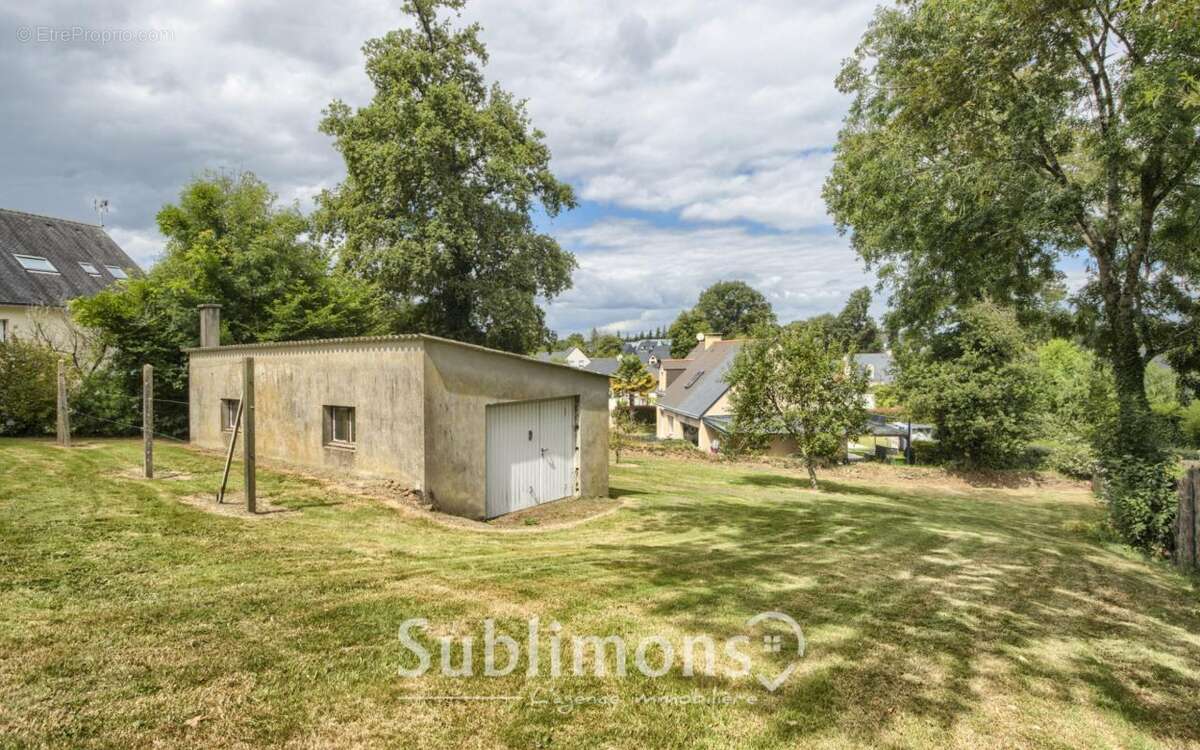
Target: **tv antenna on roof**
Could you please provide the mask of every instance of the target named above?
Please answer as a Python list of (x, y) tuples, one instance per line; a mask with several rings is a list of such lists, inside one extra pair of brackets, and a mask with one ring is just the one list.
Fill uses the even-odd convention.
[(108, 213), (110, 204), (108, 199), (99, 198), (94, 200), (94, 209), (98, 215), (100, 227), (104, 227), (104, 216)]

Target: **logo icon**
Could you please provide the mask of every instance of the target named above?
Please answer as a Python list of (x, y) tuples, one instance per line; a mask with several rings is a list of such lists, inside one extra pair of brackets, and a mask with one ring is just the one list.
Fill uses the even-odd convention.
[[(794, 619), (783, 613), (775, 611), (770, 611), (757, 614), (746, 621), (747, 627), (754, 627), (766, 621), (780, 622), (790, 630), (796, 641), (796, 655), (786, 667), (772, 678), (761, 673), (754, 674), (761, 685), (769, 691), (774, 692), (787, 680), (799, 665), (799, 661), (804, 655), (806, 643), (801, 627)], [(778, 653), (786, 651), (783, 637), (776, 634), (763, 635), (763, 642), (764, 650), (769, 653)]]

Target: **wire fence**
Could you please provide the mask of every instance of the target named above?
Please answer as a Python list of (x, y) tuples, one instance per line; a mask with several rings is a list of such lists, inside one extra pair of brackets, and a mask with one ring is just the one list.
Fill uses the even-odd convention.
[[(104, 423), (116, 427), (140, 433), (144, 433), (142, 413), (140, 408), (129, 417), (130, 421), (124, 421), (120, 419), (115, 419), (110, 416), (103, 416), (93, 411), (80, 408), (76, 403), (69, 403), (68, 412), (72, 419), (81, 418)], [(187, 436), (179, 436), (151, 430), (151, 435), (170, 441), (184, 443), (190, 442)], [(152, 401), (187, 406), (187, 402), (167, 399), (152, 399)]]

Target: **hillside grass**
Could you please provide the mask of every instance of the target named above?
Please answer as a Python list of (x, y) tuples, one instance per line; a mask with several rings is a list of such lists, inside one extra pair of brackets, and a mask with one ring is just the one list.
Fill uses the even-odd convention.
[[(175, 479), (136, 480), (140, 443), (100, 440), (67, 450), (39, 440), (0, 440), (0, 747), (704, 747), (1200, 747), (1200, 597), (1193, 581), (1104, 540), (1101, 507), (1082, 489), (1065, 486), (989, 489), (952, 481), (834, 478), (818, 493), (804, 489), (806, 479), (783, 469), (634, 456), (612, 471), (612, 495), (629, 498), (619, 510), (566, 529), (480, 530), (446, 525), (300, 477), (263, 472), (258, 485), (273, 507), (291, 510), (253, 519), (216, 515), (180, 499), (214, 491), (222, 464), (215, 456), (160, 445), (157, 468)], [(407, 617), (428, 618), (430, 635), (481, 636), (484, 617), (521, 641), (527, 617), (562, 623), (564, 634), (643, 635), (738, 634), (752, 615), (773, 610), (790, 614), (804, 629), (808, 648), (795, 673), (773, 694), (749, 677), (641, 677), (526, 677), (522, 669), (507, 678), (400, 677), (398, 667), (412, 665), (396, 634)], [(643, 702), (645, 697), (730, 697), (666, 705)]]

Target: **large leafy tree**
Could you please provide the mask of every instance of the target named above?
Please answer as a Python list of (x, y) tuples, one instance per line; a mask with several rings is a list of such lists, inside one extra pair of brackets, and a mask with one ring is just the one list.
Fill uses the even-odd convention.
[(669, 328), (667, 334), (671, 341), (671, 356), (676, 359), (685, 357), (697, 345), (697, 336), (707, 331), (710, 326), (702, 314), (693, 309), (682, 310), (679, 315)]
[(99, 341), (113, 352), (111, 363), (126, 394), (137, 394), (142, 364), (155, 365), (156, 393), (165, 400), (155, 415), (168, 431), (180, 431), (186, 424), (186, 415), (174, 402), (186, 401), (187, 371), (183, 348), (198, 345), (198, 304), (214, 302), (222, 305), (222, 339), (226, 344), (375, 334), (387, 330), (387, 315), (376, 292), (364, 282), (330, 271), (328, 258), (319, 246), (308, 240), (309, 224), (295, 207), (280, 207), (266, 184), (252, 174), (209, 173), (184, 186), (178, 203), (165, 206), (157, 216), (159, 228), (167, 239), (164, 256), (148, 273), (71, 304), (78, 322), (96, 330)]
[(637, 397), (645, 397), (655, 389), (657, 382), (653, 376), (649, 373), (639, 358), (633, 355), (625, 355), (620, 358), (619, 366), (611, 378), (611, 389), (614, 396), (627, 398), (628, 411), (632, 413)]
[(726, 377), (731, 387), (734, 444), (754, 447), (764, 445), (773, 437), (786, 436), (793, 440), (808, 472), (811, 488), (818, 489), (816, 469), (820, 462), (836, 454), (845, 439), (854, 437), (866, 424), (865, 395), (868, 384), (865, 372), (847, 364), (854, 351), (843, 343), (829, 338), (818, 327), (798, 324), (781, 328), (763, 327), (758, 337), (744, 343)]
[(535, 230), (532, 215), (539, 208), (551, 217), (575, 205), (572, 189), (553, 176), (543, 134), (532, 126), (523, 103), (495, 84), (487, 85), (482, 70), (488, 58), (476, 24), (457, 29), (438, 15), (439, 8), (457, 12), (465, 0), (407, 0), (403, 6), (415, 23), (365, 43), (366, 71), (376, 91), (370, 104), (355, 110), (336, 100), (327, 109), (320, 129), (333, 137), (347, 167), (346, 181), (319, 196), (318, 224), (328, 241), (338, 249), (342, 267), (379, 285), (410, 310), (406, 327), (517, 352), (535, 351), (549, 340), (538, 298), (551, 298), (569, 288), (575, 259), (552, 238)]
[(775, 325), (776, 317), (772, 307), (763, 294), (742, 281), (720, 281), (703, 290), (694, 309), (708, 324), (711, 331), (730, 338), (747, 335), (765, 325)]
[(1020, 465), (1033, 438), (1039, 433), (1045, 384), (1036, 359), (1012, 311), (989, 302), (958, 309), (951, 323), (918, 349), (900, 352), (898, 384), (906, 402), (918, 419), (930, 419), (936, 424), (940, 451), (953, 462), (972, 468), (1008, 468)]
[(830, 333), (849, 344), (858, 352), (877, 352), (883, 349), (883, 340), (878, 325), (870, 313), (871, 293), (869, 288), (863, 287), (851, 293), (845, 306), (832, 322)]
[(1186, 0), (1080, 0), (916, 0), (880, 10), (838, 79), (839, 89), (854, 96), (824, 195), (840, 229), (851, 231), (854, 249), (895, 285), (897, 322), (913, 330), (944, 322), (952, 308), (985, 298), (1012, 304), (1023, 312), (1039, 308), (1061, 258), (1075, 253), (1087, 257), (1087, 284), (1079, 300), (1097, 346), (1112, 367), (1119, 404), (1119, 429), (1126, 449), (1152, 459), (1156, 454), (1144, 382), (1145, 363), (1162, 352), (1183, 372), (1196, 370), (1200, 221), (1200, 5)]

